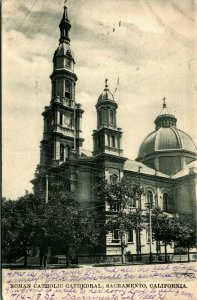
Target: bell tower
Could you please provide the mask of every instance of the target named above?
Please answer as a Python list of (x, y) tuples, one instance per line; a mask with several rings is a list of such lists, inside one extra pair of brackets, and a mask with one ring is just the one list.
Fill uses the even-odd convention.
[(80, 147), (82, 146), (83, 140), (81, 136), (81, 122), (83, 111), (80, 104), (76, 103), (75, 92), (77, 77), (74, 71), (75, 62), (73, 53), (70, 47), (70, 39), (69, 35), (71, 27), (67, 12), (67, 8), (65, 5), (63, 15), (59, 25), (60, 31), (59, 45), (54, 54), (53, 59), (53, 71), (50, 76), (51, 82), (51, 98), (50, 105), (45, 107), (44, 111), (42, 114), (44, 118), (44, 127), (43, 138), (41, 142), (41, 154), (40, 163), (41, 167), (47, 167), (56, 166), (62, 163), (72, 157), (78, 157), (80, 154)]
[(98, 101), (96, 105), (97, 115), (97, 130), (93, 130), (93, 143), (94, 145), (93, 156), (97, 156), (103, 154), (108, 154), (118, 156), (122, 156), (123, 152), (122, 147), (122, 129), (117, 127), (117, 110), (118, 106), (114, 99), (114, 97), (111, 93), (108, 87), (108, 81), (106, 78), (104, 92), (99, 96)]

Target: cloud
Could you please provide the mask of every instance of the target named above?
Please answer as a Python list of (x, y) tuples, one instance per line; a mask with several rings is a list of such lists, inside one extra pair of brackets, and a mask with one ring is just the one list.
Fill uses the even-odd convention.
[[(138, 149), (145, 136), (154, 130), (154, 120), (160, 111), (162, 103), (161, 99), (166, 95), (169, 111), (175, 114), (178, 120), (177, 126), (187, 132), (196, 140), (196, 107), (195, 98), (197, 90), (195, 80), (196, 70), (194, 10), (190, 1), (179, 2), (175, 1), (151, 1), (151, 8), (147, 1), (129, 0), (93, 0), (69, 1), (68, 13), (71, 23), (71, 47), (75, 54), (76, 66), (75, 70), (78, 77), (76, 88), (76, 96), (85, 111), (82, 122), (83, 126), (84, 148), (92, 150), (92, 130), (96, 128), (96, 112), (95, 105), (100, 94), (103, 90), (105, 77), (109, 79), (110, 91), (114, 91), (119, 77), (119, 83), (115, 98), (119, 106), (118, 111), (118, 124), (123, 130), (123, 146), (125, 156), (134, 159), (137, 155)], [(23, 194), (25, 189), (32, 187), (28, 182), (32, 179), (35, 168), (39, 160), (39, 142), (42, 138), (43, 124), (41, 113), (45, 106), (49, 104), (51, 95), (51, 85), (49, 77), (52, 71), (52, 60), (53, 54), (59, 43), (59, 23), (63, 13), (62, 4), (57, 1), (29, 1), (19, 0), (15, 1), (7, 0), (3, 5), (3, 118), (3, 150), (4, 196), (15, 198)]]

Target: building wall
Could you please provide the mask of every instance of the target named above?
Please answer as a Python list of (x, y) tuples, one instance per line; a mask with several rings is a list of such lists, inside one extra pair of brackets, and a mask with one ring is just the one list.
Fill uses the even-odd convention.
[[(148, 199), (147, 198), (147, 191), (151, 191), (153, 195), (153, 202), (154, 206), (161, 207), (159, 208), (163, 209), (163, 196), (165, 193), (168, 194), (169, 198), (169, 212), (172, 212), (174, 208), (172, 193), (172, 188), (173, 184), (171, 179), (159, 177), (160, 176), (153, 176), (142, 174), (126, 171), (125, 173), (124, 171), (125, 178), (129, 180), (130, 182), (134, 184), (139, 184), (141, 188), (142, 186), (143, 192), (141, 196), (141, 209), (145, 210)], [(138, 203), (136, 207), (140, 207)]]
[(77, 193), (77, 199), (80, 203), (83, 206), (87, 206), (91, 205), (92, 201), (92, 200), (93, 176), (94, 176), (91, 170), (89, 169), (79, 169), (81, 170), (77, 171), (77, 190), (76, 195)]
[[(108, 233), (110, 234), (107, 234), (106, 243), (106, 254), (109, 255), (121, 255), (121, 252), (120, 241), (114, 242), (112, 235), (112, 233)], [(141, 253), (142, 255), (147, 254), (149, 254), (150, 250), (150, 243), (148, 237), (148, 233), (144, 228), (141, 233)], [(136, 244), (136, 234), (134, 229), (133, 232), (133, 242), (128, 242), (127, 239), (127, 233), (124, 238), (124, 239), (127, 245), (127, 246), (124, 250), (124, 254), (128, 253), (126, 252), (131, 252), (131, 254), (137, 254)], [(157, 248), (156, 241), (153, 241), (152, 244), (152, 253), (155, 254), (157, 253)], [(169, 244), (167, 247), (167, 253), (173, 253), (173, 246), (172, 248)], [(164, 246), (161, 242), (161, 253), (165, 253)]]
[(197, 174), (191, 174), (189, 175), (181, 178), (176, 180), (176, 181), (173, 188), (173, 196), (175, 208), (175, 211), (179, 213), (183, 213), (192, 214), (196, 217), (197, 205)]
[(173, 156), (167, 156), (165, 157), (159, 157), (159, 170), (164, 173), (167, 174), (171, 175), (175, 174), (179, 171), (180, 171), (182, 166), (181, 165), (181, 157)]

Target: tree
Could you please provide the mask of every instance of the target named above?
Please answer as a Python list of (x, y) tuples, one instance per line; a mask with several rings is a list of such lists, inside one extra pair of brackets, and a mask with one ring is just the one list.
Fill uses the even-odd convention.
[(45, 209), (43, 217), (43, 226), (46, 231), (48, 246), (56, 244), (65, 251), (66, 259), (66, 264), (68, 268), (71, 251), (77, 251), (86, 245), (90, 248), (98, 244), (99, 231), (98, 227), (95, 223), (94, 217), (92, 213), (90, 214), (87, 209), (81, 208), (79, 202), (76, 201), (75, 194), (66, 190), (63, 182), (59, 181), (51, 185), (49, 191), (49, 202), (45, 205)]
[(189, 254), (190, 248), (196, 247), (196, 223), (193, 219), (191, 215), (182, 214), (180, 215), (176, 214), (173, 219), (174, 227), (174, 240), (177, 248), (178, 247), (184, 247), (187, 249), (188, 261), (190, 261), (190, 256)]
[(67, 259), (67, 266), (69, 266), (70, 251), (77, 251), (87, 245), (89, 248), (97, 245), (98, 239), (100, 232), (94, 218), (94, 215), (89, 213), (87, 209), (82, 209), (76, 199), (75, 195), (67, 189), (68, 182), (57, 181), (50, 184), (49, 193), (49, 202), (45, 204), (45, 200), (42, 194), (35, 197), (33, 194), (27, 193), (22, 197), (15, 201), (9, 201), (3, 200), (2, 207), (2, 211), (3, 215), (2, 222), (3, 249), (12, 249), (16, 248), (24, 255), (24, 266), (27, 266), (27, 249), (37, 246), (40, 248), (41, 258), (44, 256), (46, 261), (47, 251), (49, 246), (58, 245), (59, 248), (64, 248)]
[(131, 228), (135, 230), (136, 236), (136, 249), (139, 256), (140, 262), (141, 260), (141, 231), (145, 228), (146, 228), (144, 221), (144, 216), (143, 218), (142, 211), (139, 209), (134, 210), (136, 211), (130, 211), (128, 215), (129, 221), (130, 219)]
[(167, 245), (170, 244), (175, 243), (178, 245), (186, 246), (188, 250), (188, 260), (189, 258), (189, 251), (190, 247), (195, 245), (194, 230), (192, 227), (192, 222), (190, 217), (185, 215), (178, 215), (178, 214), (174, 216), (164, 213), (161, 209), (155, 208), (153, 211), (152, 222), (153, 238), (157, 241), (161, 241), (164, 243), (165, 251), (165, 262), (167, 262)]
[(3, 215), (2, 222), (2, 232), (4, 244), (4, 249), (9, 248), (9, 251), (16, 249), (23, 254), (24, 258), (24, 266), (27, 266), (27, 249), (28, 249), (35, 245), (36, 237), (39, 230), (39, 226), (41, 222), (40, 220), (40, 216), (39, 212), (42, 208), (42, 204), (39, 199), (35, 198), (33, 194), (27, 192), (24, 196), (15, 201), (10, 201), (12, 200), (2, 202), (2, 211)]
[(13, 260), (14, 258), (13, 253), (14, 255), (14, 250), (15, 235), (13, 230), (14, 224), (13, 220), (14, 220), (15, 215), (14, 210), (15, 205), (15, 201), (10, 200), (6, 200), (4, 197), (2, 200), (2, 216), (1, 220), (2, 230), (2, 257), (11, 260), (9, 259)]
[[(110, 207), (106, 221), (105, 227), (106, 233), (112, 232), (117, 229), (119, 235), (121, 248), (121, 259), (124, 264), (124, 250), (127, 245), (124, 238), (127, 231), (133, 229), (137, 232), (143, 229), (143, 223), (141, 214), (140, 210), (133, 209), (130, 207), (136, 207), (136, 201), (139, 200), (142, 191), (138, 185), (133, 185), (128, 181), (124, 178), (121, 180), (119, 182), (115, 176), (107, 180), (104, 178), (101, 179), (97, 186), (98, 196), (100, 200), (108, 204)], [(139, 245), (138, 250), (140, 247), (140, 254), (141, 252), (141, 245)]]
[(122, 211), (120, 211), (119, 214), (107, 220), (105, 227), (106, 233), (115, 231), (113, 230), (118, 230), (118, 234), (120, 239), (121, 251), (121, 258), (123, 264), (124, 262), (124, 250), (127, 246), (124, 239), (125, 235), (126, 232), (131, 229), (131, 226), (130, 221), (128, 217), (128, 214)]
[(162, 210), (158, 208), (154, 208), (152, 212), (152, 227), (153, 239), (155, 239), (157, 241), (161, 241), (164, 243), (165, 251), (165, 262), (167, 262), (167, 245), (171, 245), (174, 239), (173, 232), (173, 228), (172, 217), (168, 217), (170, 216), (166, 214), (164, 214)]

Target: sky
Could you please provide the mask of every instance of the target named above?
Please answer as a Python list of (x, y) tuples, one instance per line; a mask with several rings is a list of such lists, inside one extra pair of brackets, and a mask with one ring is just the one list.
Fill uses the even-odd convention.
[[(118, 104), (118, 125), (123, 131), (123, 148), (125, 157), (132, 159), (137, 157), (140, 145), (146, 136), (154, 130), (154, 121), (162, 108), (162, 98), (166, 97), (168, 111), (177, 117), (177, 127), (189, 133), (197, 145), (197, 107), (196, 103), (197, 83), (195, 82), (197, 61), (196, 46), (196, 0), (68, 0), (66, 4), (68, 8), (68, 15), (72, 26), (71, 31), (71, 48), (74, 53), (76, 64), (75, 71), (78, 77), (76, 88), (76, 101), (80, 103), (84, 110), (82, 126), (84, 141), (83, 149), (92, 150), (92, 132), (96, 127), (96, 112), (95, 105), (99, 96), (103, 91), (105, 78), (108, 78), (109, 89), (113, 93), (117, 89), (114, 95), (115, 99)], [(42, 138), (43, 126), (43, 120), (41, 114), (45, 106), (49, 105), (51, 94), (51, 85), (49, 77), (52, 72), (52, 58), (59, 42), (59, 25), (63, 12), (64, 1), (58, 0), (2, 0), (2, 82), (3, 110), (2, 114), (3, 122), (3, 196), (14, 199), (25, 194), (25, 190), (32, 190), (31, 180), (34, 176), (34, 172), (40, 158), (40, 142)]]

